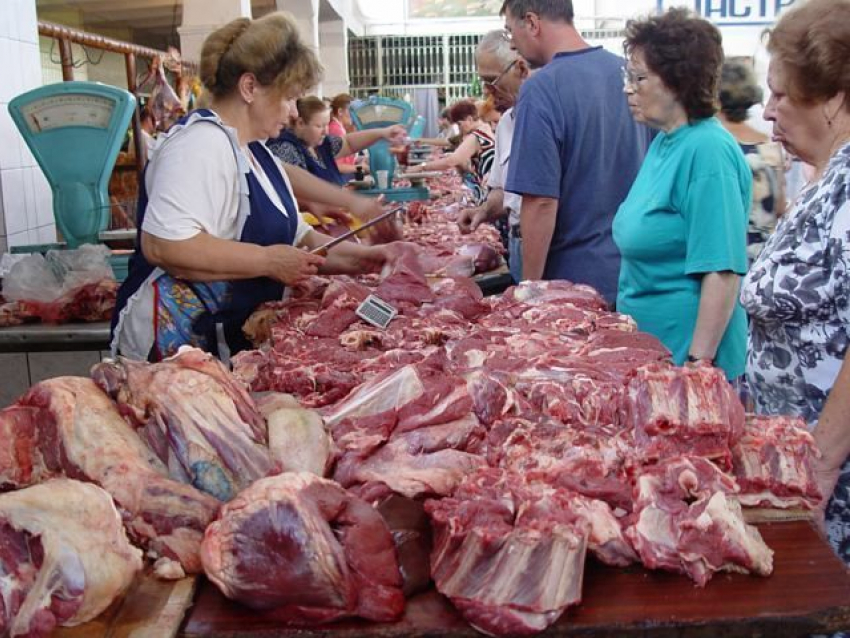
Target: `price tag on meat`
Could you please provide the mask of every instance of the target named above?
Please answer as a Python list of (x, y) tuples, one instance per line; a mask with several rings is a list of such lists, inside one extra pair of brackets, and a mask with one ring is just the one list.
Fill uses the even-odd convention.
[(369, 295), (360, 305), (356, 311), (357, 316), (372, 325), (380, 328), (385, 329), (397, 314), (397, 310), (379, 298), (373, 295)]

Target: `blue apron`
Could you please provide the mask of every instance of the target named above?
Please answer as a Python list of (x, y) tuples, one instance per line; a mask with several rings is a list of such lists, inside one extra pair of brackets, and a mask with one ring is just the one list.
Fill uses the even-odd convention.
[(329, 136), (325, 136), (325, 140), (316, 148), (316, 153), (323, 162), (318, 162), (301, 139), (297, 137), (292, 129), (285, 129), (279, 137), (274, 140), (274, 143), (287, 142), (293, 145), (298, 151), (302, 158), (307, 170), (313, 175), (325, 181), (342, 186), (345, 181), (337, 166)]
[[(252, 346), (241, 331), (244, 322), (261, 303), (283, 298), (284, 284), (265, 277), (234, 281), (199, 283), (176, 279), (166, 273), (149, 282), (155, 287), (155, 342), (148, 359), (157, 360), (173, 355), (181, 345), (196, 345), (226, 360), (231, 354)], [(298, 214), (295, 202), (282, 176), (276, 159), (264, 145), (254, 142), (249, 147), (255, 159), (259, 162), (286, 210), (286, 215), (273, 203), (252, 170), (246, 174), (249, 209), (238, 241), (264, 246), (294, 243), (298, 226)], [(156, 268), (147, 261), (141, 250), (141, 231), (148, 200), (143, 174), (140, 186), (137, 221), (137, 247), (130, 261), (128, 277), (120, 287), (112, 322), (113, 339), (119, 323), (119, 317), (133, 295), (150, 279)], [(200, 110), (180, 120), (174, 127), (186, 127), (205, 120), (222, 126), (212, 111)]]

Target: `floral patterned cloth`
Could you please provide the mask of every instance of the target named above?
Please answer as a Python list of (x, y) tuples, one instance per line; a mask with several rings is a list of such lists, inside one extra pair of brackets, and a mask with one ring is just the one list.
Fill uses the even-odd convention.
[[(756, 412), (761, 414), (801, 416), (813, 428), (816, 424), (840, 369), (850, 341), (850, 143), (834, 154), (822, 179), (802, 191), (791, 211), (780, 222), (742, 284), (741, 301), (750, 318), (747, 370), (747, 380), (754, 399)], [(850, 565), (850, 463), (845, 463), (840, 480), (827, 511), (827, 530), (834, 549)]]

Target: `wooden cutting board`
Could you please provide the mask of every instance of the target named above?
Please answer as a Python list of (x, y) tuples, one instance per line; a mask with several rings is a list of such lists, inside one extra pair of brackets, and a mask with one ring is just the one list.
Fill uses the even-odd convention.
[(177, 635), (184, 616), (192, 603), (197, 583), (197, 576), (190, 577), (175, 581), (162, 581), (153, 577), (148, 571), (139, 575), (124, 596), (113, 603), (110, 607), (94, 620), (75, 627), (58, 629), (51, 635), (61, 638), (173, 638)]

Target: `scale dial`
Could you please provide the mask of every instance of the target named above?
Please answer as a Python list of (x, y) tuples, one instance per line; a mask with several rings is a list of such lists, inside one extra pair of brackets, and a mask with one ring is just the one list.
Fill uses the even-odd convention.
[(115, 106), (114, 100), (100, 96), (84, 94), (61, 94), (41, 99), (22, 107), (21, 111), (31, 134), (36, 134), (58, 128), (78, 126), (101, 129), (107, 129), (111, 120)]

